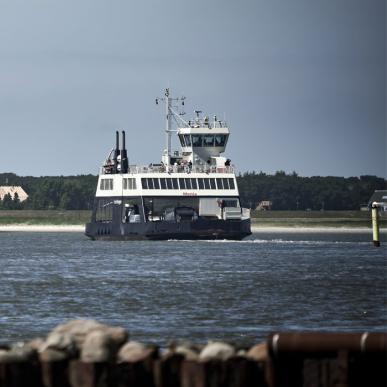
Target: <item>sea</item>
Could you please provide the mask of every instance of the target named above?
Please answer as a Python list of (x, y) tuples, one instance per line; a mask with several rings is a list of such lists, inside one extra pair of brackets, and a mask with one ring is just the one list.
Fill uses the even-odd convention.
[(240, 345), (250, 345), (264, 341), (268, 333), (288, 331), (387, 331), (387, 242), (379, 248), (373, 246), (370, 233), (352, 232), (259, 232), (242, 241), (144, 241), (122, 242), (90, 241), (82, 233), (0, 232), (0, 343), (11, 343), (44, 336), (57, 325), (72, 319), (94, 319), (107, 324), (126, 328), (132, 340), (165, 346), (176, 340), (204, 343), (210, 340), (221, 340)]

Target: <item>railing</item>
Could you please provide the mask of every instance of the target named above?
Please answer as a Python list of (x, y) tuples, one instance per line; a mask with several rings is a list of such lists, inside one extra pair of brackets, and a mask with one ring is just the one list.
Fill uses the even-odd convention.
[[(146, 166), (130, 165), (127, 173), (134, 174), (159, 173), (187, 173), (185, 174), (194, 173), (205, 173), (210, 174), (231, 173), (235, 173), (235, 166), (225, 166), (221, 167), (213, 166), (201, 166), (179, 165), (174, 165), (168, 167), (164, 165), (152, 165)], [(113, 174), (112, 169), (108, 166), (102, 166), (100, 169), (100, 174)]]

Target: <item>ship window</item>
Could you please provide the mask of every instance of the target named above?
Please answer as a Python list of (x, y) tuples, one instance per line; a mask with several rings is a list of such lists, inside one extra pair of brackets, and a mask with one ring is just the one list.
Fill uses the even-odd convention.
[(167, 185), (167, 189), (171, 189), (173, 188), (172, 184), (172, 180), (171, 178), (167, 178), (166, 181)]
[(123, 189), (126, 190), (135, 190), (136, 188), (136, 182), (135, 178), (124, 178), (123, 181)]
[(161, 189), (166, 189), (166, 179), (164, 178), (160, 178), (160, 183)]
[(186, 189), (185, 181), (184, 178), (179, 178), (179, 181), (180, 189)]
[(154, 189), (160, 189), (159, 179), (157, 178), (153, 178)]
[(191, 139), (190, 135), (184, 135), (184, 141), (186, 145), (187, 146), (191, 146)]
[(200, 135), (192, 135), (192, 146), (195, 147), (201, 147), (202, 145), (202, 136)]
[(226, 143), (226, 140), (227, 136), (225, 135), (215, 135), (215, 146), (218, 147), (224, 147)]
[(204, 179), (202, 178), (198, 178), (198, 183), (199, 189), (204, 189)]
[(239, 207), (238, 204), (238, 200), (236, 199), (223, 199), (225, 206), (226, 207)]
[(147, 178), (148, 189), (154, 189), (153, 179), (151, 178)]
[(217, 188), (220, 189), (224, 189), (223, 184), (223, 182), (221, 178), (216, 178)]
[(183, 147), (187, 146), (185, 144), (183, 135), (179, 135), (179, 139), (182, 147)]
[(223, 179), (223, 183), (224, 189), (230, 189), (229, 184), (229, 182), (227, 178), (223, 178), (222, 181)]
[(205, 189), (210, 189), (210, 185), (209, 180), (210, 179), (206, 178), (205, 177), (204, 182)]
[(142, 189), (148, 189), (147, 179), (146, 178), (143, 178), (141, 179)]
[(186, 189), (192, 189), (191, 180), (190, 178), (185, 178)]
[(204, 135), (203, 138), (203, 146), (206, 147), (213, 147), (214, 145), (214, 136), (212, 135)]
[(113, 188), (113, 179), (101, 179), (100, 184), (100, 189), (103, 190), (112, 190)]
[(192, 189), (196, 189), (195, 190), (197, 189), (197, 185), (196, 178), (191, 178), (191, 183)]
[(172, 178), (173, 189), (178, 190), (179, 188), (178, 183), (178, 179), (176, 178)]
[(230, 178), (228, 179), (229, 183), (230, 189), (235, 189), (234, 179), (232, 178)]
[(211, 189), (216, 189), (215, 179), (214, 178), (210, 178), (210, 183)]
[(100, 199), (98, 201), (96, 215), (96, 221), (99, 222), (105, 222), (110, 221), (112, 220), (112, 216), (113, 210), (112, 212), (113, 206), (113, 201), (110, 199)]

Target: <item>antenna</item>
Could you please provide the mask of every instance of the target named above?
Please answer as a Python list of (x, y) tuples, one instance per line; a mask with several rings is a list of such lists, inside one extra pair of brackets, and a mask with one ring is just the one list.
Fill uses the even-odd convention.
[(171, 98), (170, 88), (165, 89), (164, 97), (158, 98), (155, 99), (156, 105), (158, 105), (160, 101), (165, 102), (165, 114), (166, 122), (165, 126), (166, 138), (166, 145), (167, 157), (164, 163), (168, 166), (170, 165), (171, 149), (171, 133), (176, 130), (172, 130), (172, 117), (177, 121), (178, 120), (182, 122), (188, 126), (188, 124), (181, 116), (185, 114), (184, 112), (180, 112), (175, 111), (172, 105), (174, 101), (178, 102), (181, 101), (181, 105), (184, 106), (184, 102), (187, 97), (183, 96), (178, 98)]

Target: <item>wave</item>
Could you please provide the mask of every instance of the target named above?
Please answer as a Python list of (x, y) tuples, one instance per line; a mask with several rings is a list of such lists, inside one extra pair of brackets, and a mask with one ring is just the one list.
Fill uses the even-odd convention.
[(355, 245), (371, 245), (372, 243), (371, 239), (368, 241), (326, 241), (304, 240), (288, 240), (278, 238), (280, 239), (249, 239), (240, 241), (230, 240), (181, 240), (171, 239), (167, 242), (181, 242), (188, 243), (186, 242), (195, 243), (218, 243), (226, 244), (224, 243), (237, 244), (272, 244), (295, 245)]

